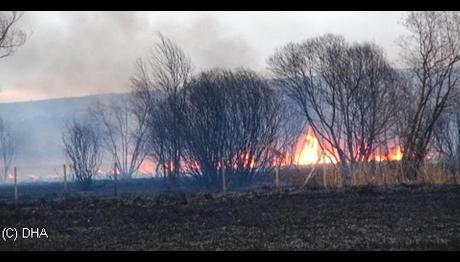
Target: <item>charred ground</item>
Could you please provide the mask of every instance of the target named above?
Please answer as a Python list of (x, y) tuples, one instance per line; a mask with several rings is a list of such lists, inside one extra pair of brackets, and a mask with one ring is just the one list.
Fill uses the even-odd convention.
[(460, 186), (442, 186), (437, 187), (426, 187), (360, 188), (333, 190), (308, 190), (292, 188), (277, 190), (266, 188), (250, 192), (229, 193), (225, 195), (206, 193), (195, 194), (165, 193), (156, 196), (107, 198), (78, 198), (63, 200), (44, 200), (20, 204), (17, 208), (10, 202), (0, 203), (0, 214), (2, 226), (27, 227), (44, 227), (48, 232), (49, 239), (21, 239), (15, 242), (0, 243), (0, 250), (351, 250), (460, 250)]

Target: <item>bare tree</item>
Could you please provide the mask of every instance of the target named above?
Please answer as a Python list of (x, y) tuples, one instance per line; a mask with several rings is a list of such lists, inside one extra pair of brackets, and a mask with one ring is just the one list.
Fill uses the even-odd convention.
[(27, 37), (24, 31), (15, 28), (15, 26), (20, 19), (23, 15), (23, 13), (14, 11), (8, 12), (2, 11), (0, 14), (0, 58), (3, 58), (12, 55), (18, 47), (23, 45), (25, 42)]
[(294, 157), (299, 148), (299, 139), (305, 132), (308, 127), (308, 124), (303, 113), (296, 104), (291, 97), (285, 95), (284, 88), (277, 84), (277, 81), (271, 81), (270, 85), (276, 92), (281, 104), (280, 109), (281, 120), (278, 138), (276, 144), (272, 149), (277, 153), (277, 157), (275, 157), (275, 163), (278, 167), (291, 165), (296, 163), (296, 158)]
[(81, 123), (74, 120), (71, 123), (67, 124), (63, 134), (63, 142), (66, 155), (71, 164), (71, 170), (78, 184), (84, 189), (89, 189), (93, 181), (93, 177), (97, 174), (102, 162), (102, 156), (101, 143), (99, 135), (94, 129), (94, 127), (88, 123)]
[(412, 103), (408, 103), (405, 113), (401, 137), (403, 144), (403, 171), (407, 178), (415, 180), (427, 154), (436, 123), (445, 111), (456, 98), (455, 86), (459, 84), (460, 75), (458, 68), (460, 57), (460, 12), (412, 12), (404, 19), (404, 25), (412, 34), (403, 40), (403, 58), (410, 70), (408, 78), (408, 86), (405, 90), (405, 98)]
[(190, 60), (181, 49), (180, 47), (171, 40), (159, 34), (159, 41), (154, 47), (149, 57), (138, 60), (136, 66), (137, 70), (135, 75), (132, 78), (133, 98), (136, 115), (142, 118), (146, 117), (147, 129), (147, 139), (150, 157), (155, 160), (162, 169), (168, 185), (171, 185), (173, 179), (179, 175), (181, 166), (181, 160), (183, 145), (180, 126), (182, 121), (181, 116), (183, 101), (181, 90), (191, 77), (192, 67)]
[(267, 148), (275, 147), (279, 133), (281, 120), (280, 111), (280, 101), (275, 91), (266, 80), (251, 71), (241, 69), (236, 71), (214, 70), (200, 74), (187, 85), (184, 91), (186, 95), (186, 105), (184, 109), (183, 135), (185, 144), (184, 159), (190, 173), (203, 185), (209, 188), (220, 189), (224, 171), (230, 185), (236, 186), (247, 185), (254, 181), (257, 176), (267, 174), (267, 171), (273, 168), (274, 153)]
[(435, 125), (433, 134), (434, 138), (433, 144), (433, 148), (438, 155), (439, 159), (449, 173), (453, 175), (460, 175), (460, 102), (458, 102), (456, 106), (451, 108), (452, 109), (442, 115)]
[(1, 165), (3, 176), (6, 181), (10, 168), (15, 156), (17, 147), (17, 140), (15, 135), (10, 128), (10, 126), (0, 117), (0, 153)]
[(289, 97), (295, 101), (304, 114), (315, 135), (320, 138), (320, 146), (334, 161), (340, 163), (344, 174), (348, 173), (346, 166), (350, 164), (352, 168), (356, 162), (368, 161), (377, 148), (384, 142), (383, 136), (391, 127), (395, 121), (394, 117), (397, 107), (394, 99), (399, 75), (394, 71), (386, 60), (381, 49), (374, 44), (366, 43), (349, 45), (343, 37), (332, 35), (325, 35), (297, 44), (291, 43), (278, 50), (269, 60), (269, 65), (279, 84), (286, 92)]
[(117, 99), (112, 99), (107, 105), (99, 102), (94, 106), (90, 108), (90, 115), (94, 118), (94, 123), (100, 127), (101, 137), (104, 147), (109, 151), (118, 167), (121, 178), (131, 178), (133, 174), (137, 171), (144, 160), (146, 155), (146, 117), (136, 117), (128, 101), (124, 101), (124, 97)]

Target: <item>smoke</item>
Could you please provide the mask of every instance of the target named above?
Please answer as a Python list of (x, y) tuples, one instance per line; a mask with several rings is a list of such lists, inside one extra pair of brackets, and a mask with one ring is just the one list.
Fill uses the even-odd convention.
[[(129, 92), (129, 78), (133, 74), (135, 60), (139, 57), (147, 57), (160, 32), (178, 43), (191, 58), (197, 70), (217, 67), (255, 66), (255, 50), (239, 36), (221, 24), (213, 17), (208, 15), (191, 17), (185, 25), (180, 20), (163, 14), (142, 12), (26, 12), (18, 26), (29, 34), (26, 44), (18, 49), (14, 55), (0, 60), (0, 102), (23, 101), (71, 96), (81, 96), (102, 93)], [(87, 114), (86, 108), (93, 98), (55, 100), (25, 103), (0, 104), (0, 115), (13, 124), (14, 130), (21, 130), (21, 145), (15, 163), (25, 172), (43, 175), (62, 165), (65, 160), (62, 149), (61, 134), (63, 124), (76, 115)]]
[(155, 30), (161, 32), (166, 36), (172, 39), (181, 46), (188, 55), (191, 56), (192, 61), (198, 70), (206, 70), (214, 67), (229, 68), (245, 67), (253, 69), (257, 69), (262, 66), (260, 62), (263, 62), (263, 57), (259, 57), (257, 50), (239, 35), (235, 33), (228, 27), (219, 22), (214, 15), (205, 14), (197, 18), (190, 23), (186, 24), (177, 21), (161, 22), (153, 26)]
[[(17, 27), (25, 30), (29, 37), (24, 46), (20, 47), (14, 55), (0, 60), (0, 102), (10, 101), (43, 99), (130, 91), (129, 77), (133, 74), (135, 59), (148, 56), (159, 32), (175, 41), (190, 57), (195, 67), (195, 72), (215, 67), (233, 68), (238, 67), (245, 67), (259, 71), (265, 67), (265, 59), (278, 47), (290, 41), (298, 41), (327, 32), (344, 34), (348, 40), (377, 40), (389, 47), (397, 28), (392, 27), (387, 13), (365, 14), (352, 13), (347, 15), (323, 13), (280, 13), (260, 12), (190, 13), (182, 12), (173, 14), (165, 12), (26, 12)], [(60, 165), (64, 161), (61, 142), (61, 132), (63, 123), (77, 114), (85, 114), (90, 98), (82, 98), (28, 103), (0, 104), (0, 114), (14, 124), (13, 128), (22, 132), (21, 137), (23, 146), (17, 163), (23, 168), (26, 164), (33, 167), (49, 164)], [(285, 126), (291, 130), (296, 127)], [(391, 14), (393, 18), (400, 14)]]
[(104, 92), (122, 91), (126, 89), (127, 75), (138, 52), (138, 48), (142, 42), (142, 30), (147, 21), (142, 13), (134, 13), (66, 12), (62, 13), (26, 13), (21, 24), (33, 29), (25, 45), (18, 50), (15, 55), (4, 61), (0, 61), (0, 78), (2, 82), (0, 96), (3, 101), (16, 94), (21, 99), (21, 93), (30, 99), (76, 95), (83, 95)]
[(194, 16), (188, 23), (180, 22), (176, 19), (156, 13), (140, 12), (27, 12), (18, 25), (28, 33), (29, 37), (26, 43), (13, 56), (0, 60), (0, 101), (32, 100), (70, 96), (77, 96), (101, 93), (124, 92), (129, 90), (129, 79), (133, 72), (133, 64), (138, 57), (147, 56), (150, 49), (157, 39), (155, 34), (160, 32), (178, 43), (192, 59), (197, 68), (204, 69), (218, 66), (222, 67), (257, 66), (255, 57), (256, 51), (246, 42), (217, 21), (214, 17), (207, 15)]
[(214, 67), (234, 68), (243, 66), (258, 71), (264, 71), (266, 59), (279, 47), (290, 41), (297, 41), (327, 33), (343, 34), (349, 41), (374, 41), (386, 49), (391, 60), (395, 60), (397, 47), (394, 42), (398, 35), (405, 33), (404, 27), (397, 24), (402, 13), (396, 12), (171, 12), (26, 12), (18, 25), (29, 34), (28, 41), (12, 56), (0, 60), (0, 102), (86, 95), (101, 93), (124, 92), (129, 90), (129, 79), (133, 72), (135, 60), (139, 57), (147, 56), (150, 49), (157, 39), (156, 34), (159, 32), (178, 43), (191, 58), (197, 71)]

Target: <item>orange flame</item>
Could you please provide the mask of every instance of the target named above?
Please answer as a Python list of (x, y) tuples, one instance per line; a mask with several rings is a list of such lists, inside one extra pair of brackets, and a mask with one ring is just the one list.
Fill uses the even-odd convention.
[[(320, 163), (335, 163), (338, 158), (334, 157), (333, 150), (324, 149), (324, 151), (321, 149), (320, 142), (313, 132), (311, 128), (309, 127), (306, 132), (299, 139), (296, 148), (293, 159), (294, 159), (294, 164), (301, 165), (308, 165)], [(382, 153), (376, 153), (371, 156), (369, 160), (374, 160), (378, 162), (387, 161), (400, 161), (402, 158), (402, 153), (401, 146), (399, 145), (389, 150), (386, 154)]]
[(294, 155), (294, 163), (298, 165), (307, 165), (319, 163), (335, 163), (334, 155), (328, 150), (322, 150), (320, 146), (319, 140), (315, 136), (311, 128), (309, 127), (306, 133), (300, 137), (296, 147), (296, 151)]
[(378, 162), (385, 161), (399, 161), (401, 160), (403, 155), (402, 153), (401, 146), (399, 145), (389, 150), (388, 154), (377, 154), (370, 158)]
[(151, 161), (144, 159), (140, 166), (139, 165), (138, 171), (139, 173), (144, 175), (147, 174), (153, 174), (154, 170), (154, 163)]
[[(335, 163), (339, 160), (333, 150), (321, 145), (321, 141), (315, 136), (313, 130), (309, 127), (299, 138), (296, 144), (295, 151), (293, 154), (285, 154), (282, 156), (276, 156), (273, 160), (272, 165), (288, 166), (290, 164), (301, 165), (324, 164), (330, 164)], [(249, 152), (241, 152), (231, 159), (232, 167), (236, 169), (240, 167), (249, 168), (256, 168), (257, 165), (256, 160)], [(375, 161), (379, 162), (386, 161), (398, 161), (402, 159), (402, 151), (399, 145), (383, 153), (375, 153), (370, 157), (370, 161)], [(201, 168), (197, 161), (189, 160), (180, 163), (180, 171), (197, 171)], [(149, 161), (145, 160), (140, 166), (138, 171), (142, 174), (151, 174), (154, 172), (156, 164), (150, 160)], [(176, 168), (171, 161), (166, 164), (166, 170), (171, 172)], [(220, 170), (222, 167), (222, 163), (218, 161), (216, 168)]]

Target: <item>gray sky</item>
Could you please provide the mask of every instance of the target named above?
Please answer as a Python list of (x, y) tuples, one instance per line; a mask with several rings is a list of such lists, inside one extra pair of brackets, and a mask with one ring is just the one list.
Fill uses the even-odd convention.
[(391, 62), (397, 65), (399, 49), (396, 39), (407, 32), (400, 23), (403, 12), (27, 12), (18, 25), (30, 34), (26, 44), (17, 51), (13, 56), (0, 60), (0, 102), (21, 101), (116, 92), (124, 92), (129, 90), (129, 78), (133, 71), (133, 65), (137, 57), (146, 55), (153, 43), (157, 40), (156, 33), (160, 32), (178, 43), (192, 59), (197, 71), (217, 66), (230, 68), (242, 66), (266, 73), (266, 59), (279, 47), (291, 41), (297, 41), (327, 33), (342, 34), (348, 41), (372, 41), (382, 46)]

